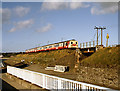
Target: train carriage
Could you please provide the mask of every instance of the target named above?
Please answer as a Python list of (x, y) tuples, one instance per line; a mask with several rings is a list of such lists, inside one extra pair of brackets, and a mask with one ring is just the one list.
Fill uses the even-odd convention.
[(42, 49), (42, 47), (37, 47), (37, 52), (41, 51)]
[(78, 42), (76, 40), (72, 39), (73, 40), (69, 40), (61, 42), (51, 44), (43, 46), (30, 49), (26, 50), (26, 53), (33, 52), (47, 51), (54, 50), (62, 49), (71, 48), (78, 48)]
[(53, 45), (49, 45), (49, 50), (53, 50), (53, 46), (55, 45), (51, 44)]
[(59, 43), (59, 45), (58, 49), (63, 49), (64, 47), (63, 48), (64, 43)]

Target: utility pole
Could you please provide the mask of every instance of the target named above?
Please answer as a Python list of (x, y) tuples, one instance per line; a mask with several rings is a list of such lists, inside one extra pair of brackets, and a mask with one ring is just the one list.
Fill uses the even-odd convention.
[(103, 27), (96, 27), (96, 25), (94, 29), (97, 29), (97, 46), (98, 44), (98, 29), (102, 30), (101, 31), (101, 47), (102, 45), (102, 31), (107, 28)]
[(98, 27), (94, 26), (96, 27), (93, 29), (97, 29), (97, 47), (98, 45)]
[(101, 27), (100, 27), (101, 31), (101, 47), (102, 45), (102, 31), (107, 28), (104, 27), (103, 28)]

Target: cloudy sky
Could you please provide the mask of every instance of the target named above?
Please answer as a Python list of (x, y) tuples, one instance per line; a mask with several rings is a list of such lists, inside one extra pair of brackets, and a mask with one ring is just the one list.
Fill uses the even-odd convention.
[[(62, 40), (76, 39), (79, 43), (87, 42), (91, 41), (96, 40), (96, 30), (94, 30), (95, 25), (96, 26), (105, 26), (106, 28), (103, 33), (103, 41), (104, 47), (106, 44), (106, 38), (107, 32), (110, 36), (109, 41), (109, 45), (118, 44), (118, 6), (116, 2), (3, 2), (2, 4), (2, 8), (0, 8), (0, 14), (2, 14), (2, 51), (5, 52), (11, 52), (24, 51), (27, 49), (39, 46), (45, 45), (49, 42), (50, 43), (60, 42)], [(100, 43), (100, 36), (99, 38), (99, 45)], [(99, 33), (100, 35), (100, 30)]]

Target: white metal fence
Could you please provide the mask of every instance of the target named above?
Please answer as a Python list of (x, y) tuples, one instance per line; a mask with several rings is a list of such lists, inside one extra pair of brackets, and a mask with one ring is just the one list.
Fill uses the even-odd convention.
[(31, 71), (27, 70), (14, 67), (8, 66), (7, 67), (7, 73), (11, 74), (17, 77), (32, 83), (33, 84), (35, 84), (43, 88), (45, 88), (51, 90), (61, 90), (59, 89), (64, 90), (69, 90), (74, 91), (72, 90), (77, 91), (81, 91), (87, 89), (89, 91), (89, 90), (94, 91), (111, 90), (108, 88), (106, 88), (98, 86), (85, 83), (71, 80), (63, 78), (58, 77), (45, 74)]

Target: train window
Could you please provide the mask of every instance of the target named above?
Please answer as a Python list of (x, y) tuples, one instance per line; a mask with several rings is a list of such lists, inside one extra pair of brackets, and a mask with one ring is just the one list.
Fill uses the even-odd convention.
[(63, 44), (66, 45), (66, 42)]
[(73, 44), (73, 42), (70, 43)]
[(47, 47), (44, 47), (45, 50)]
[(59, 46), (63, 46), (62, 42), (60, 45), (59, 43)]
[(59, 45), (60, 44), (56, 44), (55, 47), (58, 47)]
[(52, 48), (52, 46), (49, 46), (49, 48)]
[(77, 45), (77, 42), (76, 43)]

